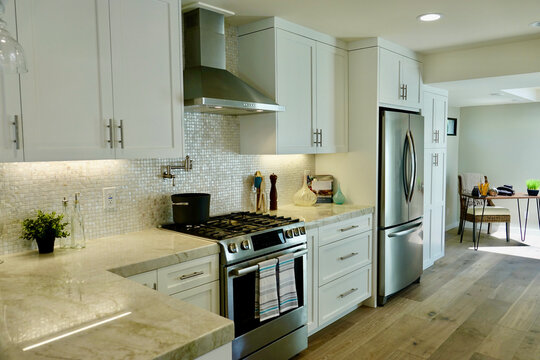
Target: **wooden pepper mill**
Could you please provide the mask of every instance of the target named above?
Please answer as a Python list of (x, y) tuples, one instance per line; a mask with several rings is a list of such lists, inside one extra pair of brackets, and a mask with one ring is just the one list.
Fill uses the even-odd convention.
[(270, 211), (277, 210), (277, 191), (276, 187), (277, 175), (276, 175), (272, 173), (270, 176), (271, 187), (270, 192)]

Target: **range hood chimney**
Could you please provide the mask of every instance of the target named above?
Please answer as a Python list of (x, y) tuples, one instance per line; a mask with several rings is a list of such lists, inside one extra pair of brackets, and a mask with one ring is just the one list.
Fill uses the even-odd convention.
[(184, 108), (186, 112), (193, 112), (216, 113), (230, 115), (241, 115), (268, 112), (285, 111), (284, 107), (279, 105), (272, 99), (264, 95), (229, 72), (225, 70), (225, 47), (224, 18), (222, 14), (201, 8), (184, 13), (185, 66), (184, 75)]

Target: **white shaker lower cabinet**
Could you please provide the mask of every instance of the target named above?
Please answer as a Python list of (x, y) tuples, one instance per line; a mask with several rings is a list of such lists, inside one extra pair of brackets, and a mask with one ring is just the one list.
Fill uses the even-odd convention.
[(228, 343), (210, 352), (195, 359), (196, 360), (231, 360), (232, 358), (232, 343)]
[(219, 315), (219, 255), (212, 255), (196, 259), (128, 277), (131, 280), (150, 288), (157, 290), (170, 296), (184, 301)]
[(371, 214), (308, 230), (308, 332), (311, 334), (319, 330), (358, 307), (363, 301), (371, 297), (372, 281), (372, 249), (373, 243), (372, 216)]
[(213, 255), (201, 258), (158, 269), (158, 290), (171, 296), (185, 301), (215, 313), (219, 314), (219, 255)]
[(424, 241), (423, 248), (424, 268), (431, 266), (436, 260), (444, 256), (445, 232), (445, 212), (446, 182), (446, 149), (425, 149), (425, 157), (424, 161), (425, 171), (424, 208)]
[(318, 249), (318, 228), (308, 229), (306, 233), (307, 237), (307, 245), (308, 249), (307, 260), (307, 302), (308, 320), (307, 324), (308, 328), (308, 333), (313, 333), (318, 327), (318, 255), (317, 257)]
[(213, 282), (206, 284), (201, 285), (191, 289), (185, 290), (181, 292), (177, 293), (171, 295), (171, 297), (179, 299), (219, 315), (220, 314), (219, 291), (219, 281), (213, 281)]
[(137, 274), (129, 277), (127, 278), (138, 283), (146, 287), (150, 288), (154, 290), (157, 290), (157, 270), (148, 271), (148, 272)]
[(183, 157), (181, 47), (179, 1), (175, 0), (77, 0), (42, 1), (38, 0), (17, 0), (17, 30), (20, 42), (26, 52), (29, 72), (20, 75), (22, 112), (24, 124), (24, 161), (79, 160), (134, 158)]

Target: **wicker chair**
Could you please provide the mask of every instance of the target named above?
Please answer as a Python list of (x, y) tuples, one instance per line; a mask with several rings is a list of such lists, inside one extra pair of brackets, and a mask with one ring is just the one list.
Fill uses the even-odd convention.
[[(489, 234), (491, 229), (491, 223), (506, 223), (506, 240), (508, 243), (510, 235), (509, 231), (510, 221), (510, 213), (509, 209), (503, 207), (495, 206), (491, 200), (487, 200), (487, 205), (485, 208), (483, 219), (482, 218), (482, 206), (470, 207), (467, 208), (467, 200), (463, 195), (463, 187), (462, 176), (458, 174), (458, 190), (460, 197), (460, 221), (458, 230), (458, 234), (461, 234), (460, 242), (462, 243), (465, 221), (473, 222), (473, 240), (474, 240), (476, 228), (476, 224), (482, 219), (483, 223), (488, 223), (487, 233)], [(485, 177), (485, 181), (487, 181), (487, 177)]]

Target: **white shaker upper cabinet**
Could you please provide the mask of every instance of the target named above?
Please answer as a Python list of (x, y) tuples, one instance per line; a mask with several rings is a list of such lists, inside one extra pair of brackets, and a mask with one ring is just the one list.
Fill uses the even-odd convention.
[(286, 111), (277, 114), (278, 122), (277, 140), (279, 153), (290, 154), (314, 153), (312, 136), (315, 104), (315, 60), (316, 42), (310, 39), (277, 28), (276, 54), (277, 58), (277, 103), (286, 107)]
[(116, 149), (118, 158), (181, 157), (183, 153), (182, 107), (183, 99), (181, 82), (182, 76), (182, 67), (180, 57), (180, 35), (179, 4), (177, 0), (110, 0), (112, 68)]
[[(4, 72), (0, 68), (0, 162), (23, 161), (22, 123), (20, 102), (19, 79), (19, 75), (14, 73)], [(16, 37), (16, 24), (14, 2), (7, 2), (3, 17), (7, 24), (7, 29), (12, 36)]]
[(317, 96), (316, 127), (320, 132), (319, 139), (320, 143), (317, 149), (317, 153), (325, 153), (348, 152), (348, 56), (347, 51), (325, 44), (317, 42), (317, 75), (316, 98)]
[(417, 61), (380, 47), (379, 54), (379, 101), (382, 106), (387, 106), (391, 107), (396, 106), (418, 111), (421, 107), (421, 64)]
[(424, 102), (423, 115), (425, 119), (425, 146), (431, 148), (446, 148), (446, 133), (448, 99), (447, 95), (435, 93), (435, 92), (426, 90), (424, 93)]
[(345, 47), (343, 43), (327, 35), (302, 27), (279, 18), (269, 18), (239, 27), (239, 70), (241, 78), (285, 108), (284, 112), (240, 116), (240, 146), (242, 154), (310, 154), (344, 152), (348, 151), (348, 53), (338, 46)]
[(96, 159), (114, 158), (114, 150), (107, 146), (108, 134), (105, 127), (108, 119), (113, 117), (112, 92), (110, 69), (110, 56), (108, 2), (103, 0), (17, 0), (17, 23), (19, 39), (27, 55), (28, 73), (21, 74), (21, 89), (24, 127), (25, 161), (54, 160)]
[(51, 160), (83, 160), (117, 158), (181, 157), (183, 152), (181, 64), (180, 55), (180, 25), (179, 2), (175, 0), (17, 0), (17, 23), (21, 43), (27, 53), (29, 72), (21, 75), (22, 111), (24, 123), (25, 161)]

